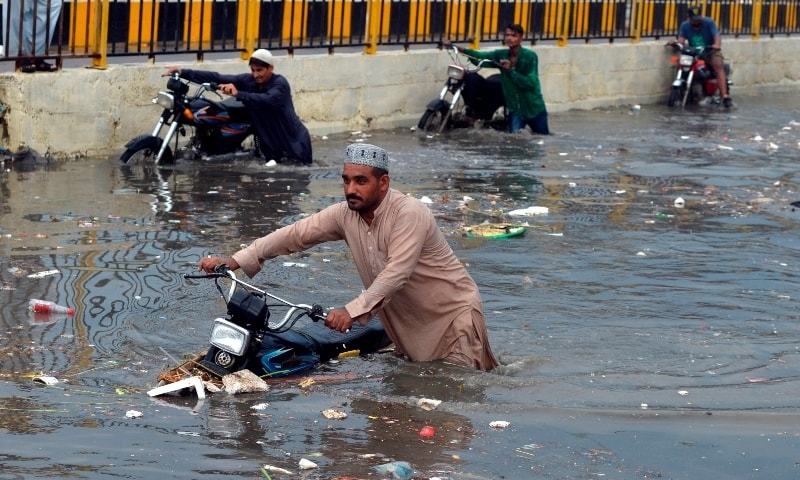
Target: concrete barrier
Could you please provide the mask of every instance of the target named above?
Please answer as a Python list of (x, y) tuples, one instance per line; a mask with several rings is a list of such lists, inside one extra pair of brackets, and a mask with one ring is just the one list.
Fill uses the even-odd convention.
[[(38, 152), (61, 156), (115, 154), (133, 136), (151, 131), (160, 111), (150, 101), (157, 91), (164, 88), (163, 65), (141, 64), (112, 65), (106, 70), (70, 69), (48, 74), (11, 73), (0, 76), (0, 100), (9, 107), (3, 119), (3, 144), (12, 150), (26, 146)], [(383, 128), (414, 125), (428, 102), (437, 95), (442, 86), (449, 57), (443, 51), (431, 50), (383, 52), (370, 57), (361, 53), (342, 53), (277, 58), (276, 71), (290, 79), (297, 112), (314, 135), (364, 128)], [(663, 41), (653, 42), (573, 45), (567, 47), (537, 46), (544, 96), (550, 112), (637, 103), (654, 103), (665, 99), (673, 73)], [(800, 81), (800, 38), (724, 39), (723, 51), (734, 67), (735, 95), (762, 86), (797, 85)], [(238, 59), (181, 65), (188, 68), (209, 69), (226, 73), (247, 72), (246, 62)]]

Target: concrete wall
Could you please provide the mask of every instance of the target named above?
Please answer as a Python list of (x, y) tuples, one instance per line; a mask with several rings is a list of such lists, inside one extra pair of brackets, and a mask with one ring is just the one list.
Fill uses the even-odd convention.
[[(25, 145), (42, 154), (48, 152), (57, 156), (112, 154), (120, 151), (125, 142), (136, 135), (150, 132), (160, 110), (149, 101), (166, 84), (161, 76), (165, 65), (112, 65), (107, 70), (69, 69), (50, 74), (7, 74), (0, 76), (0, 100), (10, 108), (3, 119), (3, 144), (14, 151)], [(313, 134), (318, 135), (358, 128), (380, 128), (414, 125), (430, 99), (439, 94), (449, 58), (445, 52), (433, 50), (383, 52), (371, 57), (360, 53), (286, 57), (276, 60), (276, 71), (286, 76), (292, 84), (296, 110)], [(632, 44), (575, 44), (568, 47), (537, 46), (544, 96), (550, 112), (637, 103), (652, 103), (664, 100), (673, 74), (663, 41)], [(772, 39), (725, 39), (723, 44), (725, 56), (733, 62), (734, 95), (763, 86), (800, 84), (800, 38), (776, 38)], [(235, 73), (247, 71), (246, 63), (238, 59), (183, 66)]]

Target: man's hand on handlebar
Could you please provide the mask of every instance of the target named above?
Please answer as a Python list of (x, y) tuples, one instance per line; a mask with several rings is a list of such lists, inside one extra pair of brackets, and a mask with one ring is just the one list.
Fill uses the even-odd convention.
[(345, 308), (335, 308), (328, 313), (324, 323), (329, 328), (344, 333), (350, 330), (354, 321)]
[(458, 45), (453, 44), (450, 39), (443, 39), (442, 42), (442, 47), (445, 49), (449, 49), (454, 48), (459, 52), (463, 51), (463, 48), (458, 46)]
[(198, 269), (207, 273), (215, 273), (217, 268), (222, 265), (226, 266), (231, 270), (236, 270), (241, 267), (232, 257), (218, 256), (210, 256), (204, 257), (198, 262)]
[(167, 66), (166, 70), (161, 76), (163, 77), (170, 76), (176, 73), (180, 74), (181, 69), (179, 67), (175, 66)]
[(227, 83), (229, 84), (222, 84), (218, 86), (219, 90), (228, 95), (232, 96), (236, 96), (238, 93), (238, 91), (235, 85), (231, 83)]

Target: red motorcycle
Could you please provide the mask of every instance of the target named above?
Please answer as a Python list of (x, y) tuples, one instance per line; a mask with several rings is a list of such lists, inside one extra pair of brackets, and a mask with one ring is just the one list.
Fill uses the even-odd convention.
[[(709, 63), (705, 62), (706, 51), (682, 45), (676, 41), (667, 45), (676, 52), (674, 59), (676, 66), (676, 74), (667, 103), (670, 108), (680, 104), (683, 108), (689, 103), (705, 104), (709, 103), (717, 105), (722, 103), (717, 80), (714, 70)], [(726, 74), (729, 93), (732, 83), (730, 77), (732, 69), (729, 63), (725, 62), (724, 66)]]

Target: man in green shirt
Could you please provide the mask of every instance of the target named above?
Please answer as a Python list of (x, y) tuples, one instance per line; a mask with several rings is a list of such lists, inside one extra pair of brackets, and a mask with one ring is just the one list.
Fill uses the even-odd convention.
[[(534, 133), (549, 134), (546, 106), (541, 91), (541, 86), (538, 74), (538, 57), (536, 53), (529, 49), (521, 47), (523, 28), (517, 24), (510, 24), (504, 30), (504, 43), (508, 48), (499, 49), (487, 52), (463, 48), (456, 46), (458, 50), (473, 59), (488, 59), (494, 61), (498, 66), (501, 72), (501, 80), (503, 93), (509, 114), (508, 123), (508, 130), (513, 133), (523, 129), (525, 125), (529, 126)], [(445, 41), (444, 46), (449, 47), (451, 42)]]

